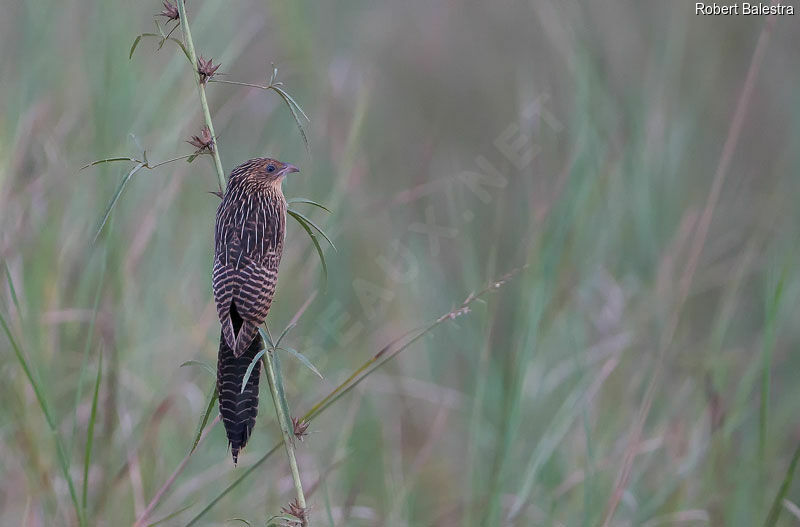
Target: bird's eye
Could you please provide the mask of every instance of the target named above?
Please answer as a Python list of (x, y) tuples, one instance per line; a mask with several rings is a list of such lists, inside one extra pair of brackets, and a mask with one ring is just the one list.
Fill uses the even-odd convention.
[(269, 164), (267, 167), (267, 172), (271, 173), (275, 171), (276, 167), (272, 164)]

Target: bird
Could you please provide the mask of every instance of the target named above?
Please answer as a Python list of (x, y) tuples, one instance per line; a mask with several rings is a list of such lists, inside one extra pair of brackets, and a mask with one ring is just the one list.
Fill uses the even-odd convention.
[(286, 175), (300, 171), (296, 166), (270, 158), (255, 158), (238, 165), (232, 170), (216, 214), (214, 238), (214, 258), (212, 276), (213, 294), (221, 327), (217, 369), (217, 385), (220, 415), (224, 425), (234, 464), (238, 463), (239, 453), (246, 445), (254, 426), (258, 408), (258, 385), (261, 368), (259, 362), (255, 363), (247, 383), (242, 391), (242, 383), (248, 367), (264, 345), (258, 329), (268, 315), (276, 287), (278, 271), (284, 245), (287, 203), (281, 186)]

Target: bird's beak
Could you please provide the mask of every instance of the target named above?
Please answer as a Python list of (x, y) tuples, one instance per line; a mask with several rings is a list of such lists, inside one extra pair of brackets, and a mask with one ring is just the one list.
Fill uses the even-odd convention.
[(286, 174), (295, 173), (299, 172), (299, 169), (295, 166), (291, 164), (286, 164), (285, 170), (284, 170)]

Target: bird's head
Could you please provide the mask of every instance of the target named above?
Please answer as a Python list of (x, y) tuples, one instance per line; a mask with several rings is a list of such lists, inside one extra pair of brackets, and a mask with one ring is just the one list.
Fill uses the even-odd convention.
[(291, 164), (282, 162), (271, 158), (258, 158), (255, 168), (255, 177), (260, 177), (265, 179), (270, 182), (280, 182), (288, 174), (299, 172), (299, 169), (295, 166)]
[(285, 176), (289, 174), (299, 172), (298, 168), (291, 164), (282, 162), (272, 158), (254, 158), (234, 168), (231, 174), (231, 178), (242, 177), (255, 183), (263, 185), (279, 186)]

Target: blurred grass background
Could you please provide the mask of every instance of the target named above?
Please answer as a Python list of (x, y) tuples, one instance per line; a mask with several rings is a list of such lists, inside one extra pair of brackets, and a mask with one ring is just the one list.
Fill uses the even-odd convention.
[[(800, 32), (793, 16), (778, 18), (685, 301), (679, 292), (696, 233), (764, 17), (695, 17), (693, 2), (615, 1), (284, 2), (191, 0), (187, 5), (198, 54), (220, 61), (227, 80), (264, 83), (274, 61), (285, 84), (310, 116), (308, 155), (289, 113), (275, 94), (216, 83), (208, 91), (225, 171), (249, 158), (268, 154), (302, 167), (285, 185), (285, 194), (319, 200), (335, 212), (308, 211), (333, 237), (339, 252), (327, 251), (331, 279), (323, 292), (318, 259), (306, 235), (291, 221), (270, 326), (280, 330), (311, 295), (317, 295), (288, 339), (326, 375), (323, 382), (290, 358), (283, 359), (290, 404), (301, 414), (392, 338), (459, 305), (468, 293), (526, 261), (530, 267), (465, 317), (438, 328), (315, 420), (297, 454), (317, 525), (600, 525), (626, 453), (634, 452), (632, 474), (611, 525), (762, 525), (800, 438), (798, 222), (800, 154)], [(209, 288), (216, 179), (209, 157), (136, 173), (95, 248), (90, 245), (100, 218), (126, 168), (116, 164), (78, 171), (92, 159), (139, 153), (133, 134), (154, 162), (192, 151), (184, 142), (203, 124), (186, 61), (175, 47), (144, 40), (128, 61), (134, 36), (152, 29), (158, 2), (4, 0), (0, 22), (0, 259), (15, 287), (18, 307), (5, 277), (0, 288), (0, 310), (41, 383), (80, 493), (95, 374), (104, 356), (87, 486), (89, 525), (131, 525), (187, 452), (214, 380), (201, 368), (178, 368), (186, 360), (216, 361), (218, 326)], [(6, 337), (0, 339), (0, 525), (74, 525), (76, 519), (48, 425)], [(215, 427), (151, 516), (151, 522), (186, 508), (162, 525), (184, 525), (280, 437), (264, 382), (256, 431), (237, 469), (232, 466), (221, 427)], [(293, 494), (285, 456), (279, 452), (199, 520), (198, 525), (221, 525), (234, 517), (262, 526)], [(639, 443), (629, 445), (631, 426), (657, 368), (654, 400)], [(800, 487), (790, 485), (778, 525), (797, 525)]]

